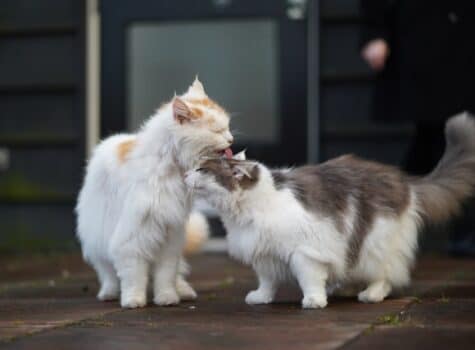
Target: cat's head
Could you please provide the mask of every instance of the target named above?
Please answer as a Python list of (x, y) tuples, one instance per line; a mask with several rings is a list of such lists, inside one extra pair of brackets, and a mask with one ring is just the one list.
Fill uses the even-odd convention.
[(219, 158), (207, 159), (196, 169), (189, 171), (185, 174), (185, 182), (189, 189), (194, 195), (207, 201), (218, 209), (222, 209), (228, 205), (241, 197), (242, 193), (253, 189), (259, 183), (261, 169), (258, 163), (245, 160), (243, 151), (230, 159), (226, 158)]
[(229, 123), (230, 119), (228, 113), (219, 105), (214, 101), (208, 97), (201, 82), (197, 78), (183, 95), (174, 97), (171, 102), (171, 106), (174, 123), (173, 131), (179, 147), (180, 152), (188, 152), (190, 157), (215, 156), (223, 156), (232, 157), (230, 147), (233, 142), (233, 137), (229, 129)]

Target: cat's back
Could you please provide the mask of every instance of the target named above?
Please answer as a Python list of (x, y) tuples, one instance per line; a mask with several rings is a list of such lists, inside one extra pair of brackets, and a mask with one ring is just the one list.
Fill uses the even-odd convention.
[[(350, 198), (371, 207), (398, 212), (407, 206), (409, 199), (409, 188), (404, 174), (396, 168), (388, 165), (362, 159), (352, 155), (345, 155), (317, 165), (310, 165), (295, 168), (281, 174), (280, 182), (293, 188), (296, 195), (306, 206), (314, 209), (332, 213), (344, 211)], [(275, 183), (279, 184), (279, 178)]]
[[(398, 195), (394, 192), (400, 191), (404, 192), (407, 185), (406, 177), (398, 168), (388, 165), (373, 161), (366, 160), (353, 155), (345, 155), (330, 160), (312, 168), (315, 168), (321, 183), (327, 187), (332, 188), (336, 191), (340, 189), (351, 190), (351, 188), (359, 189), (366, 192), (369, 195), (392, 195), (390, 196)], [(310, 170), (306, 170), (305, 167), (301, 170), (304, 173)]]

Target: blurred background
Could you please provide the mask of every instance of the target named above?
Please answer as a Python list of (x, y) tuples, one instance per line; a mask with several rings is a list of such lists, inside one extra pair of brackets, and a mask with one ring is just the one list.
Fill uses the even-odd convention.
[[(100, 138), (125, 130), (133, 131), (165, 101), (186, 88), (198, 73), (209, 95), (233, 113), (232, 125), (237, 139), (234, 149), (247, 148), (249, 157), (258, 159), (271, 165), (294, 165), (319, 162), (347, 152), (403, 167), (416, 129), (414, 122), (405, 120), (378, 120), (372, 117), (377, 73), (361, 56), (362, 38), (365, 24), (360, 1), (354, 0), (6, 0), (0, 1), (0, 253), (77, 250), (73, 210), (87, 156)], [(425, 250), (444, 250), (448, 233), (440, 231), (423, 244)], [(443, 20), (450, 24), (450, 14)]]

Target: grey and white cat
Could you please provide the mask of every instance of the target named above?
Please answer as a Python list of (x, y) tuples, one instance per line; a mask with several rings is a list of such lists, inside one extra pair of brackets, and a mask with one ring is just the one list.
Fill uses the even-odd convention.
[(259, 287), (247, 295), (246, 302), (250, 304), (272, 303), (279, 284), (289, 280), (296, 280), (303, 291), (302, 307), (307, 308), (324, 308), (327, 304), (326, 287), (333, 284), (364, 284), (365, 288), (357, 294), (360, 302), (381, 302), (393, 289), (405, 286), (409, 283), (418, 243), (418, 232), (423, 224), (442, 222), (457, 213), (462, 201), (474, 193), (475, 185), (475, 119), (465, 113), (450, 119), (446, 126), (447, 147), (444, 155), (433, 172), (422, 178), (408, 176), (396, 168), (346, 155), (318, 165), (279, 170), (271, 170), (258, 162), (235, 159), (208, 159), (200, 167), (186, 174), (185, 181), (197, 196), (204, 198), (219, 211), (226, 228), (230, 255), (246, 264), (252, 265), (258, 277)]

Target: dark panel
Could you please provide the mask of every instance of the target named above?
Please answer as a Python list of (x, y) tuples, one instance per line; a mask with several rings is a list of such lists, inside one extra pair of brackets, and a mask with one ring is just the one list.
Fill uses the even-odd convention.
[(74, 233), (74, 222), (73, 205), (51, 205), (47, 206), (27, 205), (0, 205), (0, 230), (2, 233), (0, 236), (0, 253), (5, 252), (46, 251), (71, 248), (76, 247), (77, 243)]
[(386, 141), (378, 140), (371, 140), (370, 138), (366, 138), (366, 140), (353, 140), (349, 138), (334, 140), (325, 140), (322, 148), (323, 150), (323, 159), (326, 160), (345, 154), (352, 153), (364, 158), (398, 166), (402, 165), (405, 158), (406, 158), (410, 140), (409, 137), (406, 138), (387, 139)]
[(3, 89), (43, 85), (70, 85), (78, 81), (80, 77), (77, 68), (77, 59), (82, 50), (74, 40), (74, 36), (66, 36), (40, 37), (35, 37), (31, 38), (25, 37), (13, 37), (3, 38), (0, 42), (0, 89)]
[(2, 0), (0, 8), (0, 33), (35, 30), (41, 30), (55, 28), (68, 28), (79, 22), (80, 18), (80, 13), (74, 11), (73, 4), (75, 0)]
[(352, 122), (369, 121), (370, 117), (370, 110), (372, 99), (372, 84), (369, 82), (342, 82), (333, 84), (325, 84), (321, 89), (321, 111), (325, 118), (325, 125), (334, 125), (343, 122)]
[(359, 9), (359, 0), (320, 0), (321, 12), (323, 19), (355, 19), (360, 16)]
[(83, 170), (78, 167), (81, 163), (80, 154), (76, 148), (71, 147), (63, 149), (48, 148), (40, 149), (10, 149), (10, 168), (5, 172), (0, 174), (0, 199), (11, 198), (15, 199), (46, 198), (53, 199), (62, 198), (66, 195), (71, 195), (79, 185)]
[(286, 15), (286, 1), (260, 0), (261, 1), (246, 0), (231, 2), (228, 7), (213, 1), (206, 2), (174, 1), (145, 1), (138, 7), (135, 2), (128, 0), (108, 0), (101, 2), (102, 59), (101, 72), (101, 113), (102, 117), (101, 134), (105, 136), (125, 129), (126, 91), (125, 67), (126, 63), (125, 50), (126, 38), (123, 31), (127, 24), (139, 21), (183, 21), (197, 19), (254, 18), (274, 18), (279, 19), (280, 56), (280, 85), (286, 87), (281, 92), (281, 115), (285, 117), (280, 127), (285, 133), (285, 140), (277, 146), (267, 147), (261, 144), (247, 145), (249, 152), (272, 164), (280, 164), (284, 161), (300, 164), (306, 162), (306, 146), (307, 86), (305, 82), (307, 78), (307, 27), (305, 21), (290, 21)]
[(16, 251), (27, 252), (41, 250), (55, 250), (74, 246), (74, 228), (73, 205), (76, 191), (81, 181), (84, 152), (84, 32), (85, 0), (1, 0), (0, 7), (0, 146), (10, 149), (10, 169), (0, 174), (0, 251)]
[(321, 56), (322, 78), (325, 80), (340, 79), (352, 79), (372, 76), (370, 70), (360, 57), (359, 38), (359, 26), (350, 24), (338, 25), (331, 25), (323, 26), (321, 34)]
[(28, 137), (35, 138), (60, 136), (63, 137), (67, 135), (71, 137), (77, 132), (76, 125), (81, 121), (74, 117), (75, 109), (74, 101), (75, 97), (73, 94), (13, 94), (9, 95), (0, 95), (0, 109), (2, 117), (0, 119), (0, 144), (6, 135), (11, 138), (19, 137), (22, 138)]

